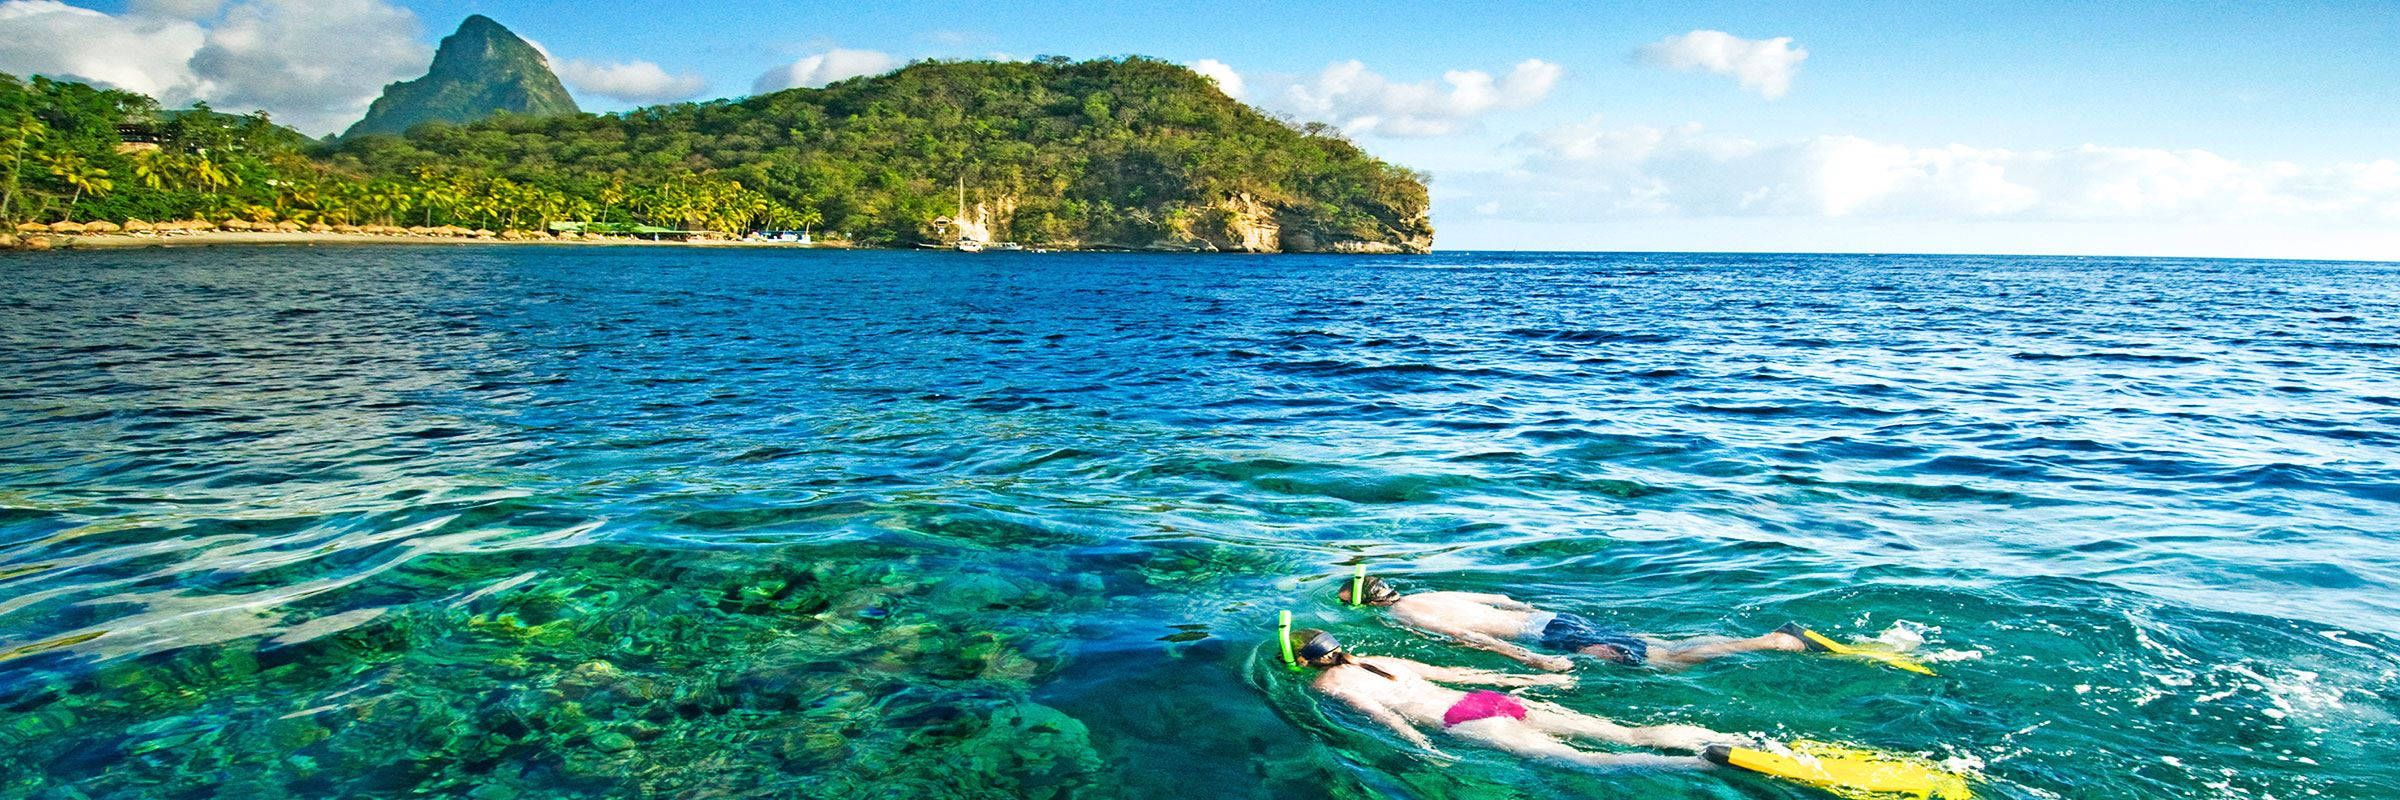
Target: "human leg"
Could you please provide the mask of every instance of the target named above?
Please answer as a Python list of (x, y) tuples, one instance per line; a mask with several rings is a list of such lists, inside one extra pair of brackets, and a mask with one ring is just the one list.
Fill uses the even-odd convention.
[(1536, 701), (1524, 702), (1527, 714), (1524, 723), (1540, 732), (1557, 736), (1610, 742), (1625, 745), (1697, 752), (1712, 744), (1746, 743), (1751, 738), (1722, 733), (1691, 725), (1626, 726), (1598, 716), (1586, 714), (1551, 703)]
[(1743, 639), (1688, 640), (1684, 642), (1669, 642), (1651, 640), (1649, 663), (1665, 669), (1677, 669), (1736, 654), (1764, 651), (1799, 652), (1806, 650), (1805, 644), (1797, 638), (1783, 632), (1772, 632), (1761, 636)]
[(1482, 745), (1526, 758), (1553, 761), (1596, 770), (1643, 768), (1656, 769), (1708, 769), (1716, 766), (1696, 757), (1680, 757), (1641, 753), (1608, 753), (1577, 749), (1525, 721), (1502, 717), (1465, 722), (1445, 729), (1450, 734)]

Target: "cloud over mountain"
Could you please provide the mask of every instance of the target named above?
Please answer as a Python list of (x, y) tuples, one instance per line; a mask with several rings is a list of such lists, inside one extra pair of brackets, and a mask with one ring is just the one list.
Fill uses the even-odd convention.
[(754, 79), (752, 92), (760, 94), (796, 87), (817, 87), (848, 78), (879, 74), (900, 67), (903, 62), (888, 53), (870, 50), (835, 48), (825, 52), (809, 55), (789, 64), (771, 69)]
[(12, 0), (0, 4), (0, 71), (77, 79), (148, 94), (171, 108), (201, 98), (227, 111), (267, 110), (279, 121), (311, 133), (330, 132), (358, 116), (383, 84), (422, 69), (431, 49), (417, 39), (418, 23), (411, 11), (377, 0), (243, 0), (229, 4), (165, 0), (132, 3), (125, 14), (109, 14), (49, 0)]
[(161, 97), (163, 103), (176, 98), (189, 98), (200, 81), (189, 67), (190, 56), (206, 42), (207, 30), (189, 20), (163, 16), (133, 15), (117, 16), (49, 0), (12, 0), (0, 4), (0, 71), (81, 80)]
[(1221, 90), (1229, 97), (1240, 98), (1245, 94), (1246, 85), (1241, 75), (1227, 64), (1213, 59), (1201, 59), (1187, 65), (1193, 70), (1215, 81)]
[(1205, 59), (1190, 63), (1192, 69), (1215, 80), (1225, 93), (1295, 117), (1329, 123), (1350, 134), (1401, 137), (1445, 136), (1465, 129), (1480, 117), (1496, 111), (1525, 109), (1546, 100), (1565, 72), (1559, 65), (1538, 59), (1523, 60), (1499, 78), (1481, 70), (1450, 70), (1439, 80), (1393, 81), (1357, 60), (1332, 63), (1313, 76), (1243, 75), (1220, 61)]
[(553, 61), (556, 73), (565, 83), (579, 91), (640, 105), (683, 100), (699, 95), (707, 89), (709, 81), (696, 73), (670, 74), (658, 64), (647, 61), (604, 63), (580, 59), (569, 59), (562, 61)]

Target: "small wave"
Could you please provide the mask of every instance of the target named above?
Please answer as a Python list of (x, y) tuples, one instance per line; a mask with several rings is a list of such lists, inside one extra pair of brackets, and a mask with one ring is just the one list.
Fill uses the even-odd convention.
[(2186, 364), (2201, 363), (2208, 359), (2196, 356), (2138, 353), (2119, 351), (2098, 351), (2083, 353), (2055, 353), (2021, 352), (2011, 355), (2014, 359), (2028, 361), (2052, 361), (2081, 360)]
[(1659, 344), (1674, 341), (1677, 337), (1661, 333), (1602, 330), (1565, 330), (1526, 328), (1515, 328), (1503, 332), (1508, 336), (1531, 339), (1589, 344), (1608, 343)]
[(1815, 418), (1884, 418), (1904, 416), (1912, 411), (1890, 410), (1836, 403), (1767, 404), (1753, 405), (1728, 405), (1697, 403), (1688, 403), (1677, 406), (1683, 411), (1763, 417), (1801, 416)]
[(2013, 506), (2055, 505), (2061, 502), (2039, 498), (2012, 491), (1980, 488), (1955, 484), (1922, 484), (1885, 481), (1833, 480), (1786, 474), (1776, 476), (1773, 481), (1787, 485), (1855, 492), (1885, 497), (1934, 502), (1963, 502)]
[(1990, 477), (2000, 477), (2024, 480), (2039, 480), (2048, 478), (2051, 471), (2039, 465), (1978, 456), (1949, 455), (1935, 458), (1902, 468), (1903, 472)]

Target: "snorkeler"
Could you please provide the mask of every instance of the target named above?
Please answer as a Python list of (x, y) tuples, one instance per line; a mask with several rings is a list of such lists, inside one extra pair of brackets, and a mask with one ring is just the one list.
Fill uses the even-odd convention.
[[(1573, 614), (1539, 610), (1526, 603), (1499, 594), (1440, 591), (1402, 594), (1378, 577), (1342, 581), (1336, 596), (1344, 603), (1388, 607), (1394, 619), (1406, 627), (1448, 638), (1470, 647), (1494, 652), (1538, 669), (1567, 672), (1574, 664), (1567, 656), (1538, 653), (1516, 642), (1529, 642), (1544, 649), (1569, 654), (1581, 654), (1624, 665), (1679, 669), (1720, 657), (1758, 651), (1804, 652), (1809, 651), (1840, 652), (1839, 645), (1794, 624), (1760, 636), (1743, 639), (1716, 638), (1672, 642), (1593, 622)], [(1355, 587), (1364, 598), (1354, 603), (1352, 593)]]
[[(1571, 675), (1519, 674), (1474, 669), (1439, 667), (1401, 658), (1352, 655), (1329, 634), (1319, 630), (1300, 630), (1289, 634), (1290, 652), (1295, 662), (1322, 670), (1311, 687), (1343, 702), (1386, 727), (1431, 756), (1449, 759), (1424, 731), (1430, 729), (1519, 756), (1553, 760), (1590, 768), (1647, 768), (1708, 769), (1719, 765), (1700, 756), (1713, 745), (1748, 746), (1752, 740), (1688, 725), (1627, 726), (1545, 702), (1527, 700), (1490, 690), (1462, 691), (1439, 683), (1509, 687), (1572, 687)], [(1649, 748), (1688, 751), (1694, 756), (1612, 753), (1577, 749), (1566, 742), (1578, 739)]]
[[(1427, 728), (1514, 755), (1598, 770), (1634, 768), (1700, 770), (1729, 767), (1822, 788), (1844, 797), (1911, 797), (1929, 800), (1973, 800), (1967, 777), (1923, 758), (1831, 743), (1806, 741), (1777, 743), (1685, 725), (1628, 726), (1560, 706), (1484, 689), (1466, 692), (1439, 684), (1572, 687), (1571, 676), (1439, 667), (1401, 658), (1352, 655), (1332, 636), (1320, 630), (1290, 631), (1289, 611), (1282, 618), (1280, 647), (1287, 663), (1321, 670), (1310, 685), (1392, 730), (1428, 756), (1446, 760), (1454, 758), (1434, 745)], [(1691, 756), (1592, 751), (1571, 746), (1577, 740), (1695, 753)]]

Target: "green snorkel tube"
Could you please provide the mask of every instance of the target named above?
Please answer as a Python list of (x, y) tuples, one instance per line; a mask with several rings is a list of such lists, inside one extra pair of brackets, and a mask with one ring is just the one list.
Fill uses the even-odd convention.
[(1278, 639), (1283, 662), (1289, 670), (1297, 671), (1302, 668), (1294, 654), (1291, 642), (1291, 624), (1292, 616), (1290, 610), (1282, 610), (1280, 614)]
[(1350, 606), (1363, 606), (1363, 583), (1366, 573), (1365, 564), (1361, 562), (1355, 566), (1355, 570), (1350, 593)]

